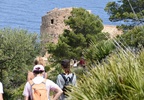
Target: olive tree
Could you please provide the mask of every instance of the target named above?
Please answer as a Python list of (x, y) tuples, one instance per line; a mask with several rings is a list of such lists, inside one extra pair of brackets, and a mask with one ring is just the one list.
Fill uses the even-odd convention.
[(17, 29), (5, 28), (0, 30), (0, 70), (1, 76), (0, 78), (4, 85), (4, 87), (5, 95), (10, 96), (14, 93), (12, 93), (14, 89), (15, 89), (22, 85), (26, 80), (27, 72), (30, 67), (28, 66), (31, 66), (33, 62), (34, 57), (38, 54), (39, 50), (39, 45), (37, 41), (37, 35), (35, 34), (29, 33), (28, 31), (20, 29)]

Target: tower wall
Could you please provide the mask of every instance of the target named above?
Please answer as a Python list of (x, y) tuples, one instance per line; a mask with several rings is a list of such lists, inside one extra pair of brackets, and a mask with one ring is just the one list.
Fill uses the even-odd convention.
[(42, 16), (42, 23), (40, 28), (41, 38), (43, 40), (40, 40), (44, 43), (50, 42), (57, 43), (58, 41), (58, 36), (63, 33), (64, 29), (69, 29), (69, 28), (67, 25), (66, 27), (64, 21), (66, 18), (67, 20), (70, 15), (71, 10), (72, 12), (72, 8), (64, 8), (60, 9), (56, 8), (54, 9), (53, 10), (49, 12), (48, 11), (46, 15)]

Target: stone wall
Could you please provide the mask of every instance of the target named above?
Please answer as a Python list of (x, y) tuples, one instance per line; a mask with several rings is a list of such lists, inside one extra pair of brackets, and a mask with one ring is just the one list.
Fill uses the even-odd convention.
[(42, 39), (41, 41), (44, 43), (49, 42), (57, 43), (58, 41), (58, 36), (63, 33), (64, 28), (65, 29), (69, 29), (69, 27), (67, 26), (65, 26), (64, 21), (64, 19), (67, 19), (70, 15), (71, 10), (72, 12), (72, 8), (64, 8), (60, 9), (56, 8), (55, 9), (51, 10), (53, 11), (47, 12), (47, 14), (42, 17), (42, 23), (40, 29), (40, 31)]

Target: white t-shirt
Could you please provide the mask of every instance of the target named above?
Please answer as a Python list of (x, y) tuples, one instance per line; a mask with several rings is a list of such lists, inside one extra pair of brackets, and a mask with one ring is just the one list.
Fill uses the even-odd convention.
[[(57, 87), (58, 88), (60, 87), (52, 81), (47, 79), (46, 82), (46, 86), (48, 94), (49, 97), (50, 90), (54, 91)], [(28, 81), (25, 85), (23, 93), (23, 95), (29, 97), (29, 95), (32, 99), (32, 97), (31, 93), (32, 95), (31, 86), (29, 82)], [(44, 81), (44, 78), (40, 76), (35, 77), (32, 81), (36, 84), (39, 84)]]
[(0, 93), (4, 94), (3, 93), (3, 86), (1, 82), (0, 83)]
[(77, 67), (77, 63), (74, 63), (73, 67)]

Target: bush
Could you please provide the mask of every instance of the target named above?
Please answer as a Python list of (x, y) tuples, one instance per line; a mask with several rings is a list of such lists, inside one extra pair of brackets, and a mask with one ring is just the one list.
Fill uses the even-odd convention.
[(144, 73), (144, 66), (143, 68), (144, 62), (143, 58), (144, 54), (144, 50), (141, 51), (137, 54), (135, 54), (131, 53), (133, 52), (120, 50), (120, 52), (117, 52), (108, 57), (106, 61), (104, 61), (100, 64), (95, 65), (94, 67), (88, 74), (84, 75), (78, 83), (77, 87), (73, 87), (71, 93), (69, 93), (70, 95), (70, 100), (143, 100), (144, 96), (144, 79), (143, 81)]

